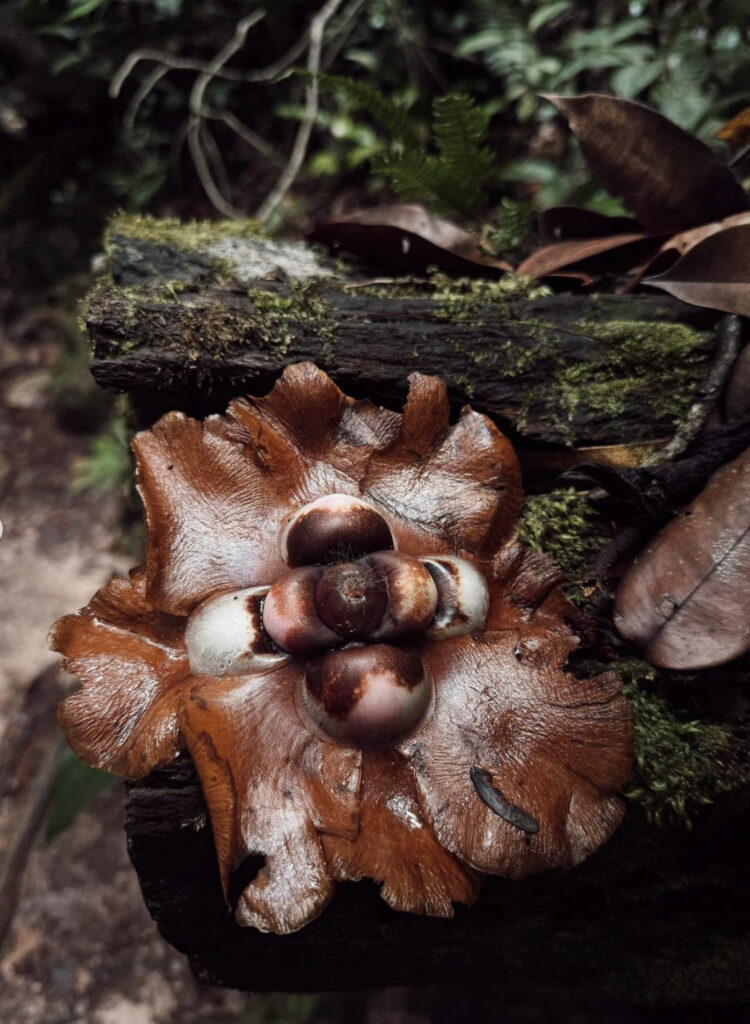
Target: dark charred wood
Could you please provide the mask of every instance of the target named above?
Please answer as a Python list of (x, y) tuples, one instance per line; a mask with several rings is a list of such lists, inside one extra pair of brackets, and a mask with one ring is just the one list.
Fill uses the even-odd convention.
[[(237, 926), (222, 898), (211, 830), (197, 778), (190, 760), (183, 758), (130, 789), (127, 810), (128, 849), (140, 879), (146, 904), (165, 938), (189, 956), (194, 972), (201, 981), (252, 991), (323, 991), (389, 985), (449, 984), (499, 988), (510, 998), (538, 992), (594, 1001), (605, 999), (664, 1005), (674, 1000), (679, 975), (679, 1001), (750, 996), (740, 937), (750, 927), (750, 911), (736, 897), (744, 882), (744, 809), (729, 802), (703, 814), (688, 843), (680, 830), (654, 830), (633, 811), (610, 843), (573, 872), (540, 875), (521, 883), (490, 879), (473, 909), (458, 909), (452, 922), (393, 912), (386, 906), (372, 882), (341, 885), (323, 916), (296, 934), (280, 937)], [(737, 939), (737, 957), (724, 955), (721, 971), (710, 967), (717, 950), (726, 950)]]

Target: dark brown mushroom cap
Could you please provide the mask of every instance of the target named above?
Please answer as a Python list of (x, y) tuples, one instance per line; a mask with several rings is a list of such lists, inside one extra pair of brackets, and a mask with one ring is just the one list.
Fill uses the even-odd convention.
[[(147, 564), (128, 579), (110, 582), (79, 614), (64, 617), (53, 629), (51, 642), (83, 684), (61, 707), (60, 720), (75, 751), (88, 762), (133, 778), (143, 777), (187, 748), (198, 770), (210, 812), (225, 893), (246, 856), (264, 857), (263, 867), (242, 893), (236, 912), (239, 922), (282, 933), (301, 927), (320, 913), (339, 878), (375, 877), (393, 908), (449, 915), (453, 901), (471, 902), (479, 889), (477, 870), (520, 878), (532, 871), (575, 863), (608, 837), (622, 814), (616, 792), (630, 775), (632, 731), (628, 707), (612, 675), (580, 682), (563, 671), (574, 638), (563, 621), (567, 606), (548, 561), (519, 547), (514, 538), (521, 497), (519, 469), (510, 444), (488, 419), (466, 409), (452, 426), (443, 383), (414, 374), (403, 415), (349, 399), (311, 363), (288, 368), (267, 397), (232, 402), (226, 415), (197, 422), (172, 412), (133, 441), (148, 528)], [(307, 659), (298, 655), (242, 662), (244, 675), (233, 673), (235, 649), (220, 648), (228, 674), (207, 676), (192, 672), (184, 637), (206, 602), (221, 594), (227, 603), (251, 588), (272, 588), (289, 571), (283, 533), (300, 509), (331, 495), (351, 496), (383, 518), (394, 545), (385, 560), (463, 558), (486, 581), (488, 602), (483, 630), (463, 636), (424, 635), (408, 640), (429, 684), (430, 701), (396, 745), (361, 748), (318, 733), (301, 705)], [(493, 812), (477, 793), (478, 777), (539, 824), (533, 835)], [(263, 648), (261, 605), (256, 601), (249, 624), (252, 653), (273, 658), (280, 652)], [(309, 579), (316, 585), (326, 568), (315, 565)]]
[(417, 651), (385, 644), (376, 644), (344, 648), (323, 655), (308, 661), (301, 691), (301, 708), (304, 720), (309, 720), (317, 731), (333, 740), (362, 748), (392, 743), (414, 729), (427, 711), (432, 695), (432, 684)]

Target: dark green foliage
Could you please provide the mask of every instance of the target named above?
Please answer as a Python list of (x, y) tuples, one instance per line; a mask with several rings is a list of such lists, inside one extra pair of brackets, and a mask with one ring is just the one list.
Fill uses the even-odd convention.
[(486, 187), (496, 173), (496, 159), (485, 144), (489, 125), (488, 117), (469, 96), (450, 95), (436, 99), (433, 105), (432, 133), (437, 154), (409, 150), (388, 154), (372, 161), (373, 172), (386, 175), (402, 200), (423, 200), (437, 210), (455, 210), (468, 215), (476, 215), (487, 203)]
[(390, 137), (393, 143), (401, 143), (408, 147), (419, 147), (421, 136), (420, 127), (400, 105), (385, 96), (376, 88), (364, 81), (342, 75), (320, 74), (319, 79), (322, 86), (331, 88), (348, 101), (351, 109), (366, 111)]
[(96, 796), (109, 786), (118, 781), (114, 775), (90, 767), (76, 757), (71, 750), (66, 749), (59, 764), (53, 784), (49, 807), (45, 824), (45, 836), (49, 841), (70, 826), (78, 814), (87, 807)]

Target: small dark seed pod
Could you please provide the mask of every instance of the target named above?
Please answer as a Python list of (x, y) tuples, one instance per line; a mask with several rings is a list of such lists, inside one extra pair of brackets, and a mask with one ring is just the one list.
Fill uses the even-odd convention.
[(281, 555), (290, 567), (317, 564), (327, 564), (341, 560), (350, 560), (370, 552), (394, 547), (394, 542), (388, 523), (377, 510), (359, 498), (343, 494), (332, 494), (305, 505), (288, 518), (281, 535)]
[(376, 640), (400, 640), (415, 636), (427, 629), (433, 619), (438, 601), (437, 587), (430, 573), (419, 559), (393, 551), (382, 551), (371, 555), (368, 560), (381, 579), (387, 595), (387, 605), (381, 624), (369, 635)]
[(334, 740), (360, 747), (367, 747), (391, 742), (411, 731), (425, 714), (431, 699), (432, 685), (416, 652), (383, 644), (369, 646), (349, 647), (309, 660), (300, 695), (301, 710), (315, 730)]
[(315, 588), (322, 570), (314, 565), (285, 573), (269, 590), (263, 605), (263, 626), (274, 642), (285, 651), (295, 655), (313, 654), (331, 647), (340, 642), (341, 638), (323, 623), (317, 613), (314, 597)]
[(355, 562), (342, 562), (323, 569), (315, 588), (315, 603), (318, 614), (323, 622), (344, 639), (369, 637), (380, 623), (386, 610), (387, 601), (386, 590), (366, 558)]
[(438, 601), (433, 623), (428, 631), (429, 637), (440, 638), (476, 633), (484, 629), (489, 611), (489, 594), (486, 581), (482, 575), (470, 562), (455, 556), (437, 555), (420, 559), (436, 584), (438, 595)]
[(261, 608), (269, 587), (256, 587), (212, 596), (201, 603), (190, 616), (185, 631), (185, 640), (191, 671), (196, 674), (213, 675), (242, 674), (268, 671), (288, 661), (289, 656), (274, 649), (263, 629), (261, 619)]

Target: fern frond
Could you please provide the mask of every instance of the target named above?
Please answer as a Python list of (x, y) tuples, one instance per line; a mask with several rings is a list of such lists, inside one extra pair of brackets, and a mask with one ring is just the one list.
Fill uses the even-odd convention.
[(390, 134), (392, 141), (402, 142), (405, 147), (419, 149), (421, 144), (418, 125), (410, 118), (406, 112), (376, 89), (364, 82), (347, 76), (321, 73), (319, 77), (320, 86), (327, 86), (340, 92), (358, 109), (365, 111), (383, 128)]
[(425, 202), (432, 208), (442, 212), (448, 210), (458, 210), (465, 212), (460, 196), (456, 194), (455, 184), (447, 179), (441, 162), (438, 157), (416, 152), (407, 152), (399, 154), (390, 154), (375, 159), (372, 163), (372, 172), (382, 174), (388, 177), (394, 189), (402, 200), (409, 202), (416, 201)]
[(433, 105), (433, 131), (446, 178), (452, 180), (462, 191), (462, 208), (471, 214), (481, 207), (485, 198), (484, 187), (495, 173), (495, 163), (493, 155), (484, 145), (487, 135), (489, 119), (469, 96), (450, 95), (436, 99)]

